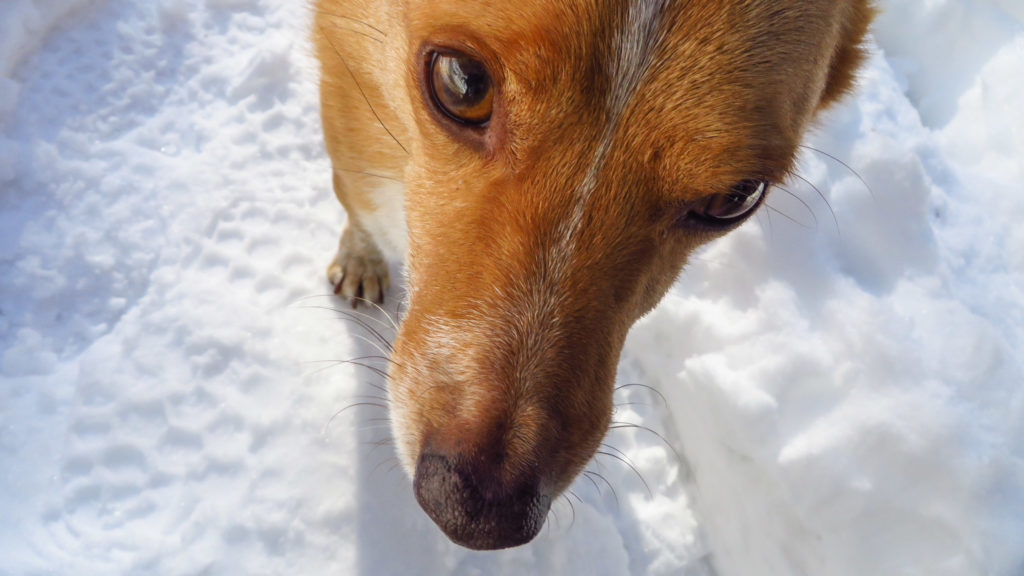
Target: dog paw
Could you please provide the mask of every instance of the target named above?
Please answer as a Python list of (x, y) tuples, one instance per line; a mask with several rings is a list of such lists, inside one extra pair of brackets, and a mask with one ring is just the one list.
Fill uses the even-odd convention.
[(389, 284), (389, 275), (387, 263), (377, 248), (370, 242), (361, 240), (358, 233), (349, 228), (342, 234), (338, 251), (327, 270), (328, 279), (332, 286), (334, 293), (351, 302), (354, 309), (361, 302), (383, 304), (385, 292)]

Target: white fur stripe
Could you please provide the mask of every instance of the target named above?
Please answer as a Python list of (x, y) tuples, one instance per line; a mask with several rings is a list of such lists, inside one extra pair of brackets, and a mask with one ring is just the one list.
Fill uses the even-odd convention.
[(554, 269), (555, 277), (561, 277), (560, 267), (567, 263), (575, 248), (575, 238), (582, 223), (587, 203), (597, 184), (598, 175), (603, 165), (623, 112), (646, 76), (651, 66), (656, 48), (661, 41), (663, 30), (661, 26), (668, 0), (631, 0), (623, 26), (617, 31), (612, 58), (607, 72), (612, 80), (612, 86), (606, 101), (607, 121), (587, 171), (574, 193), (573, 214), (559, 225), (558, 236), (560, 240), (551, 250), (549, 263)]

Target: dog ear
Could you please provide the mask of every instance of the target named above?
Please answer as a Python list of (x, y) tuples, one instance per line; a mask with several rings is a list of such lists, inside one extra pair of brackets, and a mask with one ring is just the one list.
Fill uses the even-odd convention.
[(848, 18), (843, 19), (844, 25), (840, 33), (840, 39), (829, 66), (829, 77), (818, 108), (826, 108), (852, 89), (854, 82), (855, 74), (866, 55), (862, 42), (875, 13), (875, 8), (870, 0), (854, 0), (848, 7), (850, 14)]

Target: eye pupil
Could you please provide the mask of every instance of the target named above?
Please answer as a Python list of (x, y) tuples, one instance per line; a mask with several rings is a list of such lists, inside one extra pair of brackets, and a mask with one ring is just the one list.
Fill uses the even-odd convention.
[(434, 101), (440, 110), (453, 119), (461, 123), (473, 125), (483, 125), (490, 119), (493, 102), (493, 88), (491, 78), (484, 65), (478, 60), (462, 54), (435, 53), (431, 61), (430, 82)]

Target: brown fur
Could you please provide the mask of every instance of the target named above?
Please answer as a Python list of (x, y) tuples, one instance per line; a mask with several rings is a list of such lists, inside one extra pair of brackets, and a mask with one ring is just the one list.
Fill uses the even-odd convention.
[[(382, 176), (404, 182), (408, 241), (408, 310), (395, 344), (389, 394), (402, 464), (417, 480), (417, 495), (433, 518), (456, 541), (475, 548), (496, 548), (521, 543), (533, 528), (505, 530), (501, 524), (522, 521), (491, 508), (516, 508), (519, 491), (549, 500), (567, 487), (596, 450), (610, 422), (615, 366), (628, 328), (662, 297), (694, 249), (718, 234), (674, 227), (678, 207), (752, 177), (779, 182), (789, 173), (799, 141), (817, 111), (848, 91), (862, 56), (860, 43), (873, 13), (866, 0), (715, 0), (667, 1), (655, 21), (657, 38), (647, 45), (646, 71), (618, 110), (609, 110), (607, 95), (619, 89), (621, 42), (632, 2), (611, 0), (432, 1), (319, 0), (314, 33), (322, 69), (323, 120), (328, 152), (335, 168), (335, 190), (350, 218), (334, 268), (350, 266), (349, 288), (368, 282), (387, 283), (379, 266), (364, 263), (380, 256), (362, 221), (379, 209), (373, 194)], [(475, 53), (487, 66), (497, 86), (494, 115), (486, 129), (451, 129), (423, 95), (422, 52), (434, 45)], [(567, 222), (578, 222), (567, 241)], [(485, 512), (466, 511), (479, 503)]]

